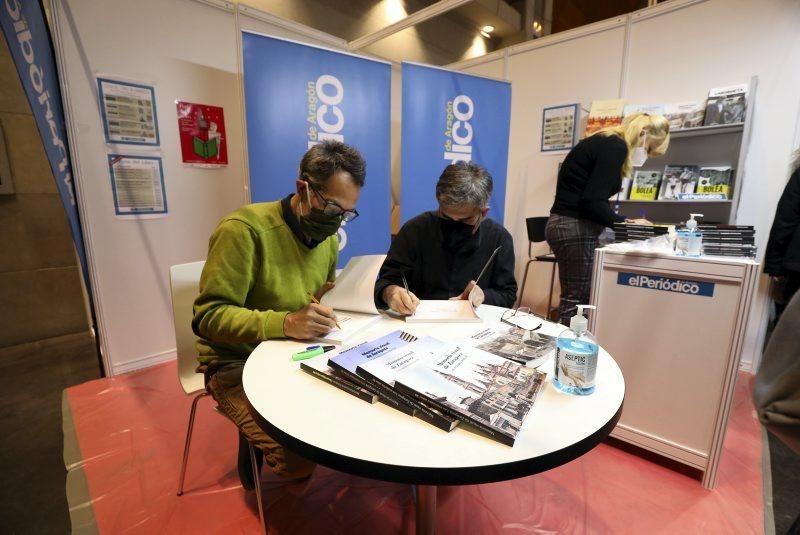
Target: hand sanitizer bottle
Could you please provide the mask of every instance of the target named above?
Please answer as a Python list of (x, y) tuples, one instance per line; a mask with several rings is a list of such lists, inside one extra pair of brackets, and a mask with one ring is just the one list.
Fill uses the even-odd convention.
[(686, 229), (677, 230), (676, 253), (681, 256), (698, 257), (702, 255), (702, 233), (697, 230), (697, 222), (694, 217), (703, 217), (703, 214), (690, 214), (690, 218), (686, 223)]
[(555, 368), (553, 382), (556, 388), (564, 392), (579, 395), (589, 395), (594, 391), (598, 354), (598, 347), (595, 337), (587, 330), (588, 320), (582, 315), (585, 308), (596, 309), (590, 305), (578, 305), (576, 315), (571, 318), (569, 330), (562, 332), (557, 339), (557, 343), (555, 359)]

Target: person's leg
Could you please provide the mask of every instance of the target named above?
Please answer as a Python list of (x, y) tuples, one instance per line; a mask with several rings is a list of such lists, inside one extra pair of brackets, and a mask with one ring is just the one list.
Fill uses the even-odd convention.
[(559, 321), (565, 325), (569, 325), (569, 319), (575, 315), (577, 304), (587, 304), (590, 297), (593, 260), (600, 226), (592, 222), (564, 216), (552, 215), (546, 227), (546, 238), (555, 255), (559, 271), (559, 279), (561, 287), (561, 296), (559, 306)]
[[(222, 411), (239, 429), (244, 438), (250, 441), (264, 456), (267, 463), (276, 475), (286, 478), (296, 478), (305, 477), (311, 474), (316, 464), (283, 447), (264, 432), (255, 422), (249, 412), (246, 398), (241, 381), (243, 363), (236, 363), (221, 369), (211, 377), (208, 388), (219, 405)], [(240, 476), (245, 474), (249, 467), (249, 455), (239, 455), (240, 467)], [(247, 481), (243, 477), (243, 485)], [(239, 445), (246, 448), (246, 444)], [(248, 466), (243, 466), (246, 461)]]

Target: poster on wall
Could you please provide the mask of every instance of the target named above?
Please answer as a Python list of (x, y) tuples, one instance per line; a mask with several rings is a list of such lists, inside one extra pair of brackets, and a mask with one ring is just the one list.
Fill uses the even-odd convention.
[(162, 162), (160, 157), (108, 154), (108, 160), (115, 212), (117, 216), (136, 216), (147, 215), (164, 217), (167, 213), (167, 204), (164, 181)]
[(472, 161), (486, 168), (493, 178), (493, 192), (490, 202), (490, 217), (502, 224), (504, 216), (511, 96), (511, 84), (504, 81), (406, 62), (402, 62), (401, 185), (400, 219), (402, 224), (424, 211), (436, 209), (435, 185), (444, 169), (453, 162)]
[(242, 45), (250, 186), (252, 202), (276, 201), (295, 191), (300, 162), (307, 149), (324, 140), (336, 140), (355, 147), (367, 161), (367, 176), (357, 207), (360, 216), (339, 228), (339, 267), (344, 266), (350, 257), (369, 254), (384, 254), (390, 245), (390, 85), (391, 65), (386, 62), (247, 32), (242, 32)]
[(562, 105), (544, 108), (542, 122), (541, 152), (547, 152), (569, 150), (574, 146), (575, 135), (577, 127), (577, 120), (579, 116), (579, 104)]
[(180, 101), (176, 101), (177, 109), (179, 133), (183, 163), (203, 167), (221, 167), (228, 165), (227, 138), (225, 130), (224, 111), (222, 107)]
[(97, 83), (106, 143), (159, 146), (159, 137), (154, 89), (152, 86), (114, 80), (98, 77)]

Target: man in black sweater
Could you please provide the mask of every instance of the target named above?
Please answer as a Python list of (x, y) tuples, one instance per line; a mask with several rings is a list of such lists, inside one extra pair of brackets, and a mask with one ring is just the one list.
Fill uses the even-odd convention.
[[(467, 299), (474, 287), (481, 270), (497, 247), (501, 248), (481, 278), (471, 298), (475, 304), (485, 303), (510, 308), (516, 299), (517, 285), (514, 276), (515, 259), (511, 235), (503, 226), (488, 218), (488, 202), (492, 192), (492, 178), (484, 168), (472, 162), (457, 162), (446, 167), (435, 188), (439, 209), (421, 214), (408, 221), (401, 229), (391, 246), (375, 286), (375, 303), (380, 308), (389, 308), (401, 314), (413, 314), (420, 299)], [(409, 292), (404, 289), (403, 275), (408, 282)]]

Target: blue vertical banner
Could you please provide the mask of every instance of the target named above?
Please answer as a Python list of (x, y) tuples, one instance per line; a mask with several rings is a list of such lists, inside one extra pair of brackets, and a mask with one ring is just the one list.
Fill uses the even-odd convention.
[(0, 24), (26, 94), (47, 156), (68, 221), (87, 290), (91, 293), (91, 289), (83, 238), (76, 200), (61, 95), (51, 39), (40, 1), (4, 0), (0, 9)]
[(353, 256), (386, 253), (390, 242), (390, 86), (391, 67), (389, 63), (243, 31), (242, 36), (245, 101), (251, 194), (252, 202), (277, 200), (294, 191), (301, 158), (312, 145), (327, 139), (342, 141), (357, 148), (367, 162), (367, 178), (357, 206), (359, 217), (339, 229), (339, 268)]
[(490, 217), (502, 224), (504, 217), (511, 97), (511, 84), (507, 82), (403, 61), (402, 68), (402, 88), (401, 223), (405, 222), (424, 211), (436, 209), (435, 184), (445, 167), (457, 161), (473, 161), (486, 168), (493, 177), (493, 194), (490, 200)]

